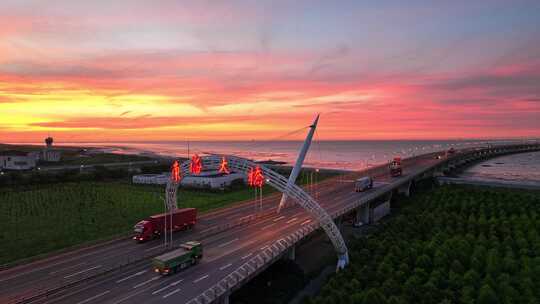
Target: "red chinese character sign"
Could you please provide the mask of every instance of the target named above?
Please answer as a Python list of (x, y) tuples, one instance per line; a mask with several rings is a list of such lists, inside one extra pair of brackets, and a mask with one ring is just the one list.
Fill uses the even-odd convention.
[(264, 184), (264, 176), (262, 172), (262, 169), (258, 166), (256, 166), (255, 169), (251, 168), (250, 169), (248, 173), (248, 184), (253, 187), (257, 187), (261, 188)]
[(225, 157), (222, 157), (222, 159), (220, 165), (219, 172), (222, 173), (229, 174), (230, 172), (229, 168), (228, 167), (228, 163)]
[(173, 164), (171, 170), (171, 180), (176, 183), (180, 182), (181, 178), (180, 167), (179, 163), (176, 159)]
[(192, 157), (190, 165), (190, 172), (193, 174), (200, 174), (202, 170), (202, 159), (196, 154)]

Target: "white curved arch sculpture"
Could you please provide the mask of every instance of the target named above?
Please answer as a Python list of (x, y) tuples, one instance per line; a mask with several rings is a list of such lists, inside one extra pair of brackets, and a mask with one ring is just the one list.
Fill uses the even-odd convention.
[[(342, 269), (349, 263), (348, 250), (339, 230), (332, 219), (322, 207), (309, 195), (301, 188), (295, 184), (289, 184), (288, 179), (274, 171), (263, 166), (246, 159), (234, 156), (222, 155), (210, 155), (202, 157), (202, 164), (204, 169), (218, 169), (221, 163), (222, 157), (226, 157), (230, 169), (247, 174), (250, 168), (258, 166), (261, 168), (268, 184), (292, 198), (301, 206), (305, 209), (317, 220), (328, 236), (333, 244), (338, 254), (338, 261), (337, 268)], [(183, 176), (188, 175), (191, 161), (187, 160), (182, 163), (180, 167)], [(176, 196), (173, 201), (176, 202)]]

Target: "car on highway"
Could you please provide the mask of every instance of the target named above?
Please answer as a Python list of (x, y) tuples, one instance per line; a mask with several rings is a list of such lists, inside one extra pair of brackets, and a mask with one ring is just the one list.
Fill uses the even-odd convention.
[(355, 182), (355, 192), (360, 192), (373, 188), (373, 180), (370, 176), (366, 176), (358, 179)]

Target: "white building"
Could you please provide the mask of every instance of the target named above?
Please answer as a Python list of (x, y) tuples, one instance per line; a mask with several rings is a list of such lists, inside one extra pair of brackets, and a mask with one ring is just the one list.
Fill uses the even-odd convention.
[(181, 181), (181, 187), (203, 188), (218, 189), (223, 189), (229, 186), (236, 180), (242, 180), (245, 182), (248, 180), (245, 174), (233, 172), (229, 174), (224, 174), (217, 171), (204, 171), (197, 175), (192, 175), (184, 176)]
[[(204, 171), (197, 175), (189, 175), (183, 177), (180, 184), (182, 187), (193, 188), (199, 188), (222, 189), (228, 187), (236, 180), (242, 180), (246, 183), (246, 176), (241, 173), (237, 173), (233, 172), (229, 174), (223, 174), (216, 171)], [(148, 174), (134, 175), (132, 178), (132, 182), (136, 184), (149, 184), (166, 185), (170, 177), (170, 173), (164, 173), (160, 174)]]
[(167, 184), (167, 183), (170, 178), (170, 173), (165, 173), (161, 174), (148, 174), (134, 175), (132, 178), (132, 182), (135, 184), (148, 184), (163, 185)]
[(47, 148), (41, 151), (40, 159), (44, 161), (51, 162), (59, 162), (61, 159), (61, 151), (49, 149), (50, 148)]
[(9, 170), (28, 170), (33, 169), (36, 165), (36, 157), (34, 154), (26, 152), (11, 150), (5, 151), (0, 151), (0, 169)]

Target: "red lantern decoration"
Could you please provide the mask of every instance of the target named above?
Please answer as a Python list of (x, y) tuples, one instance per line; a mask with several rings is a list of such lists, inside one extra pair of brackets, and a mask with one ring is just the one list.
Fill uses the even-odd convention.
[(251, 168), (250, 169), (248, 173), (248, 184), (253, 187), (257, 187), (261, 188), (264, 184), (265, 179), (262, 170), (259, 166), (256, 166), (255, 169)]
[(247, 175), (248, 181), (248, 185), (250, 186), (254, 186), (254, 174), (255, 170), (251, 167), (250, 167)]
[(255, 170), (255, 185), (259, 187), (260, 189), (264, 184), (265, 180), (264, 176), (262, 172), (262, 170), (258, 165)]
[(219, 172), (222, 173), (229, 174), (230, 172), (229, 168), (228, 167), (228, 162), (225, 157), (222, 157), (221, 163), (220, 165)]
[(176, 183), (178, 183), (181, 179), (180, 166), (178, 161), (177, 160), (173, 163), (171, 171), (171, 180)]
[(200, 174), (202, 170), (202, 159), (196, 154), (192, 157), (190, 165), (190, 172), (193, 174)]

